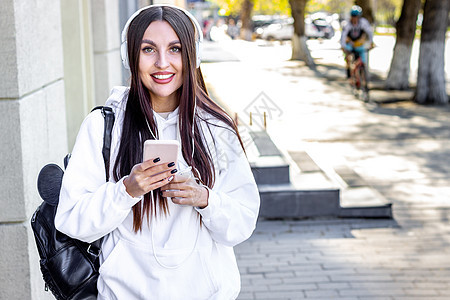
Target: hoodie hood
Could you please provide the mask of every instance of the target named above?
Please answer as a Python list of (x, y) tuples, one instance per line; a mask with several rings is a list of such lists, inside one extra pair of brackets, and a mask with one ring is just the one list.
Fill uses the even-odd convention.
[[(121, 86), (116, 86), (112, 88), (110, 95), (106, 101), (105, 105), (113, 108), (116, 118), (122, 119), (126, 108), (126, 104), (128, 99), (129, 87)], [(172, 126), (178, 127), (177, 125), (179, 116), (179, 108), (177, 107), (173, 112), (169, 113), (169, 115), (165, 118), (158, 114), (159, 113), (154, 112), (154, 120), (158, 128), (158, 136), (162, 139), (171, 139), (169, 138), (164, 138), (164, 131), (168, 128)]]
[(123, 86), (116, 86), (112, 88), (110, 95), (107, 100), (105, 104), (105, 106), (107, 106), (111, 107), (116, 111), (117, 109), (122, 110), (122, 114), (124, 110), (125, 112), (126, 104), (126, 100), (128, 99), (129, 87)]

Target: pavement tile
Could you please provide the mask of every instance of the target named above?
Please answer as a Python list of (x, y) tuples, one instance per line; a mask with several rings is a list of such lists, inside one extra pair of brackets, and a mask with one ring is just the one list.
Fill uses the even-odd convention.
[(318, 283), (318, 289), (321, 290), (341, 290), (350, 288), (350, 283), (346, 282), (342, 283), (326, 282), (328, 283)]
[(256, 292), (255, 294), (255, 298), (258, 299), (262, 300), (271, 299), (278, 299), (276, 300), (285, 299), (304, 299), (306, 298), (302, 292), (298, 292), (292, 291), (293, 292), (287, 291), (275, 291), (271, 293), (266, 293)]
[(392, 298), (395, 300), (414, 300), (418, 299), (433, 300), (448, 300), (449, 298), (448, 293), (447, 295), (435, 296), (430, 296), (416, 295), (400, 296), (396, 296)]
[(304, 272), (296, 272), (295, 275), (297, 276), (287, 277), (282, 280), (286, 283), (296, 283), (300, 284), (307, 283), (317, 283), (330, 282), (330, 280), (328, 276), (320, 275), (311, 275), (307, 274)]
[(373, 288), (348, 289), (339, 291), (339, 294), (343, 296), (367, 296), (369, 295), (378, 297), (382, 296), (383, 297), (399, 295), (405, 295), (405, 290), (399, 288), (389, 289), (385, 289), (383, 285), (380, 285), (380, 286)]

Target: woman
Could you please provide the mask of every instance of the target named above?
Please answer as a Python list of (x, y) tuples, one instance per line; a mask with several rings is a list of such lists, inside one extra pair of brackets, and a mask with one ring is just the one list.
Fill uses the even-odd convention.
[[(103, 237), (100, 273), (98, 283), (99, 299), (236, 299), (240, 289), (240, 278), (232, 247), (248, 238), (254, 230), (259, 208), (259, 195), (236, 128), (231, 118), (208, 97), (199, 66), (201, 37), (198, 24), (188, 12), (172, 6), (148, 6), (131, 17), (124, 30), (122, 56), (125, 65), (131, 68), (131, 87), (114, 88), (106, 104), (114, 109), (116, 119), (112, 135), (110, 181), (105, 183), (105, 169), (101, 151), (103, 143), (103, 118), (98, 110), (88, 115), (81, 126), (63, 182), (55, 224), (58, 230), (80, 240), (91, 242)], [(181, 145), (177, 165), (159, 161), (158, 157), (142, 162), (143, 142), (148, 139), (179, 140)], [(191, 178), (177, 177), (177, 171), (192, 168)]]

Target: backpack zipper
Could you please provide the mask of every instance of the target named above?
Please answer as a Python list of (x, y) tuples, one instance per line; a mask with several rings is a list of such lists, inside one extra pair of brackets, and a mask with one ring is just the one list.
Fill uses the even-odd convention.
[(31, 221), (33, 224), (35, 222), (36, 218), (36, 216), (40, 208), (40, 205), (33, 214)]

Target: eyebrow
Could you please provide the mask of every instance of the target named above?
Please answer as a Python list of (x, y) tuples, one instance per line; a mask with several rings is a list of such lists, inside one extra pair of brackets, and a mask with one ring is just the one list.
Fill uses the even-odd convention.
[[(156, 47), (156, 43), (152, 41), (147, 39), (143, 39), (142, 42), (142, 43), (146, 43), (151, 45), (155, 47)], [(169, 44), (169, 46), (172, 46), (177, 44), (181, 44), (179, 40), (173, 40), (175, 41), (171, 41)]]

